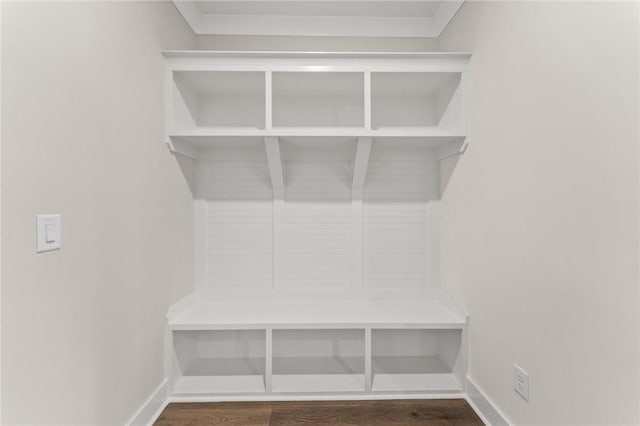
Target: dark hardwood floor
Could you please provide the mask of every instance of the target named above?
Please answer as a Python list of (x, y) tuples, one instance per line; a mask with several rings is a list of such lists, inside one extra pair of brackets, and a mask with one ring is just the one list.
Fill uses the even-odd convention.
[(431, 425), (435, 426), (454, 425), (461, 426), (484, 425), (464, 399), (451, 399), (449, 400), (392, 400), (346, 401), (290, 402), (181, 403), (172, 403), (162, 412), (155, 425), (160, 426), (211, 425), (236, 426), (280, 426), (303, 425), (334, 426), (338, 425), (349, 426), (388, 426)]

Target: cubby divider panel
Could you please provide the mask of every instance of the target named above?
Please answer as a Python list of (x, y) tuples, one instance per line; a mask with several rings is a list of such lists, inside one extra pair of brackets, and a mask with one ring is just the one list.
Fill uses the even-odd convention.
[(265, 330), (205, 330), (201, 331), (173, 331), (173, 340), (175, 359), (180, 375), (176, 377), (173, 391), (178, 394), (205, 393), (253, 393), (265, 391), (265, 362), (266, 334)]
[(273, 330), (273, 377), (272, 382), (273, 392), (336, 392), (365, 391), (365, 355), (364, 338), (365, 334), (363, 329), (298, 329), (294, 330), (285, 329), (281, 330)]

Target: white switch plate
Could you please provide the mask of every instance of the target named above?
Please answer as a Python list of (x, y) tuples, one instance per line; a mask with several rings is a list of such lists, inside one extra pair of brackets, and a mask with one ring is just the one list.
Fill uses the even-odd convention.
[(37, 229), (36, 228), (37, 241), (37, 253), (54, 250), (57, 250), (61, 248), (61, 218), (59, 214), (53, 215), (36, 215)]
[(514, 365), (514, 388), (515, 392), (521, 396), (525, 401), (529, 402), (529, 375), (522, 368), (515, 364)]

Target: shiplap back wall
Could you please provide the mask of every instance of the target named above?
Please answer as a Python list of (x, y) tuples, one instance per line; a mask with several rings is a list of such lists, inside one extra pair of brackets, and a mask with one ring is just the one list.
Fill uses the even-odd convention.
[[(263, 141), (258, 139), (241, 143), (230, 142), (210, 150), (200, 163), (200, 195), (206, 202), (206, 222), (199, 231), (206, 234), (206, 276), (203, 287), (207, 291), (227, 290), (328, 291), (349, 291), (361, 285), (354, 281), (352, 269), (361, 267), (363, 280), (361, 290), (376, 289), (395, 290), (409, 297), (408, 289), (427, 290), (436, 262), (432, 259), (437, 249), (431, 240), (437, 239), (437, 207), (440, 187), (438, 158), (435, 151), (417, 143), (375, 140), (372, 147), (363, 196), (362, 219), (354, 225), (351, 188), (356, 140), (337, 141), (320, 138), (290, 140), (280, 139), (286, 181), (282, 219), (274, 217), (274, 201)], [(362, 266), (354, 265), (353, 244), (362, 244)], [(353, 226), (362, 226), (362, 240), (354, 241)], [(282, 272), (278, 275), (274, 267), (276, 256)], [(274, 242), (280, 232), (280, 242), (274, 252)]]

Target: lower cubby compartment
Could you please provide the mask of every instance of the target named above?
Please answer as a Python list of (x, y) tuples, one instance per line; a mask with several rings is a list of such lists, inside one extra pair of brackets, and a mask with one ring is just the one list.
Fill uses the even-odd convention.
[(265, 330), (205, 330), (201, 331), (173, 331), (174, 364), (175, 368), (173, 393), (178, 394), (241, 393), (256, 393), (265, 392), (265, 360), (266, 334)]
[(273, 331), (272, 391), (276, 393), (323, 392), (361, 392), (365, 390), (365, 334), (364, 329), (282, 329)]
[(372, 329), (372, 391), (432, 391), (445, 392), (462, 390), (462, 362), (461, 355), (462, 329), (445, 329), (441, 330), (425, 329)]

